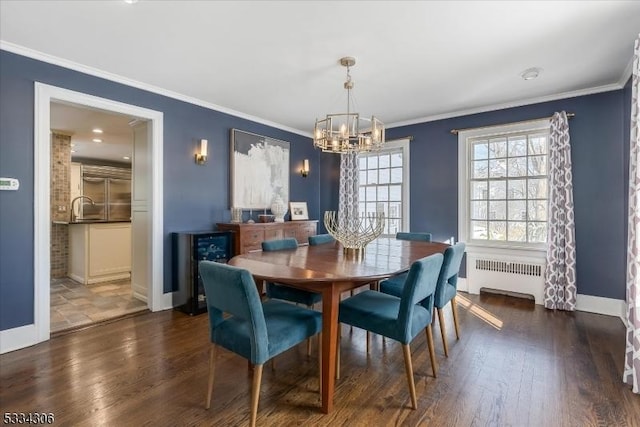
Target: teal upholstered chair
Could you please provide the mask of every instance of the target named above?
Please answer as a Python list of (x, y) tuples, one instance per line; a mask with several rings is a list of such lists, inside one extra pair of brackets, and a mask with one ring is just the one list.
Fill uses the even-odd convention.
[[(387, 289), (392, 288), (390, 287), (396, 288), (394, 292), (385, 292), (393, 295), (400, 296), (402, 292), (403, 285), (406, 280), (408, 273), (403, 273), (385, 280), (385, 285)], [(419, 241), (432, 242), (432, 233), (414, 232), (398, 232), (396, 235), (396, 239), (401, 240), (415, 241)]]
[(370, 290), (362, 292), (341, 302), (339, 309), (339, 322), (351, 325), (399, 341), (402, 345), (404, 354), (406, 373), (411, 396), (412, 408), (416, 410), (417, 404), (410, 349), (410, 343), (422, 330), (426, 330), (427, 340), (434, 378), (437, 374), (437, 367), (435, 358), (431, 325), (437, 279), (442, 266), (443, 254), (435, 254), (416, 261), (411, 265), (401, 297)]
[(321, 244), (331, 243), (335, 242), (335, 239), (329, 234), (321, 234), (317, 235), (309, 236), (308, 241), (310, 246), (320, 245)]
[[(457, 308), (455, 301), (457, 290), (457, 278), (465, 248), (465, 243), (460, 242), (446, 249), (442, 268), (439, 275), (435, 295), (434, 304), (437, 310), (445, 355), (448, 356), (448, 347), (446, 339), (446, 334), (444, 316), (442, 309), (449, 301), (452, 301), (452, 310), (456, 335), (459, 340), (459, 328)], [(403, 293), (404, 282), (399, 282), (396, 275), (396, 277), (382, 281), (380, 284), (380, 291), (387, 294), (399, 296)]]
[[(249, 271), (224, 264), (208, 261), (200, 261), (199, 268), (205, 290), (210, 326), (210, 338), (211, 344), (209, 368), (209, 377), (206, 407), (210, 408), (213, 386), (217, 347), (220, 346), (249, 360), (254, 366), (253, 383), (251, 397), (251, 412), (250, 425), (255, 427), (263, 364), (267, 361), (321, 331), (322, 327), (321, 313), (276, 300), (261, 302), (255, 283)], [(225, 318), (225, 313), (231, 316)]]

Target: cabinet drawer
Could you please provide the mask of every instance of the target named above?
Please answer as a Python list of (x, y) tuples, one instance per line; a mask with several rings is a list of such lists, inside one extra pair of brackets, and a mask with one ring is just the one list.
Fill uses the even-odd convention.
[(284, 237), (287, 238), (296, 238), (298, 237), (295, 228), (289, 228), (285, 230), (284, 231)]
[(258, 247), (265, 238), (265, 234), (263, 230), (252, 230), (241, 233), (241, 247), (249, 246), (253, 246), (258, 245)]
[(264, 235), (264, 240), (276, 240), (283, 239), (283, 230), (281, 229), (276, 229), (272, 230), (265, 230)]

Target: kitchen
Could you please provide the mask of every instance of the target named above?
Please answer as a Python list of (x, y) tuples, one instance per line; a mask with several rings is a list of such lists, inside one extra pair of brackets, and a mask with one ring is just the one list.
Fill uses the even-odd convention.
[(93, 324), (147, 310), (146, 295), (133, 291), (131, 279), (132, 262), (131, 215), (131, 185), (132, 179), (131, 156), (133, 148), (134, 131), (129, 116), (79, 106), (52, 102), (51, 107), (51, 257), (51, 333), (63, 333)]

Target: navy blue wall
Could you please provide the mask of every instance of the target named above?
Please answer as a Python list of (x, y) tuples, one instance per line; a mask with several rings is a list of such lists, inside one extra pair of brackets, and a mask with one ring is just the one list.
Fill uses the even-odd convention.
[[(170, 232), (190, 230), (213, 230), (215, 222), (229, 221), (229, 171), (230, 129), (235, 128), (291, 142), (291, 163), (290, 198), (294, 201), (308, 201), (310, 219), (319, 218), (320, 206), (320, 153), (313, 148), (309, 138), (159, 95), (20, 56), (0, 50), (0, 176), (20, 179), (20, 190), (15, 192), (0, 191), (0, 331), (33, 323), (34, 281), (33, 273), (34, 169), (34, 81), (39, 82), (164, 112), (164, 191), (163, 195), (164, 215), (164, 291), (172, 290)], [(206, 166), (197, 166), (192, 158), (199, 138), (209, 139), (209, 160)], [(310, 160), (311, 175), (303, 179), (299, 173), (304, 157)]]
[(457, 236), (457, 177), (457, 136), (451, 134), (449, 130), (493, 125), (550, 116), (556, 111), (576, 112), (576, 117), (570, 121), (570, 130), (574, 179), (574, 194), (576, 226), (578, 293), (620, 299), (625, 299), (626, 238), (625, 229), (625, 204), (628, 182), (625, 178), (625, 152), (629, 148), (624, 142), (625, 106), (629, 99), (622, 90), (604, 93), (418, 124), (388, 129), (386, 138), (393, 139), (410, 135), (415, 137), (410, 144), (411, 174), (411, 230), (432, 231), (435, 241)]

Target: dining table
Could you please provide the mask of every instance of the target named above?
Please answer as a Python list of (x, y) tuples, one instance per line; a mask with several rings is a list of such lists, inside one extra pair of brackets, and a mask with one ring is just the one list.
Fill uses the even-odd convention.
[(285, 284), (297, 288), (320, 293), (322, 297), (321, 397), (323, 413), (328, 413), (332, 410), (334, 402), (337, 348), (338, 344), (338, 313), (341, 293), (408, 271), (413, 261), (438, 253), (442, 253), (450, 246), (446, 243), (400, 240), (393, 237), (380, 237), (366, 245), (363, 256), (354, 257), (337, 242), (318, 245), (300, 245), (297, 249), (267, 252), (257, 251), (235, 256), (227, 264), (248, 270), (259, 283), (263, 280)]

